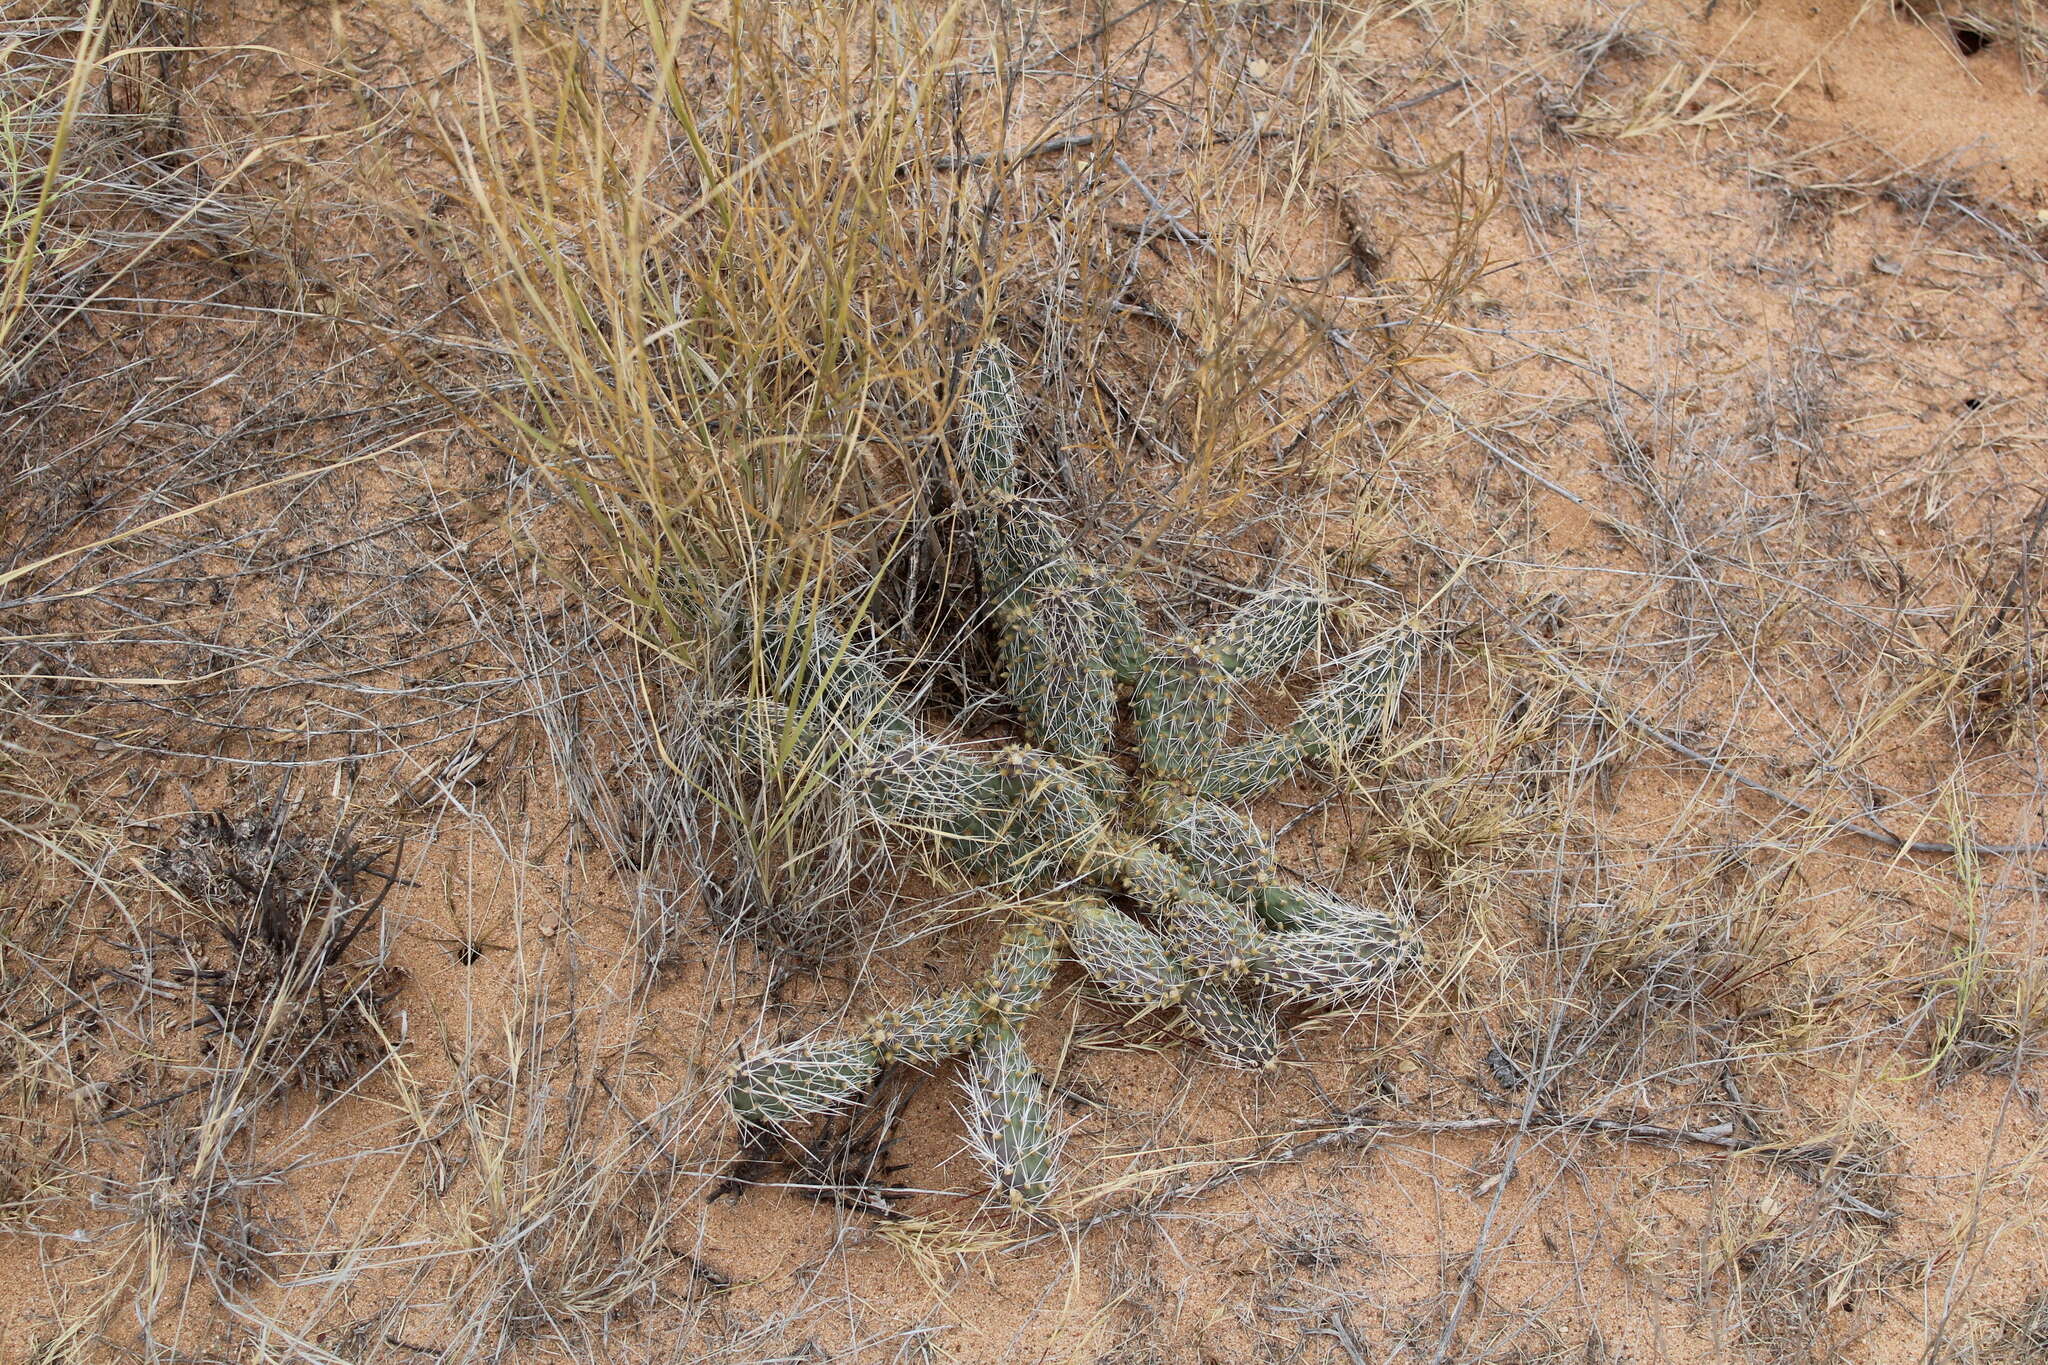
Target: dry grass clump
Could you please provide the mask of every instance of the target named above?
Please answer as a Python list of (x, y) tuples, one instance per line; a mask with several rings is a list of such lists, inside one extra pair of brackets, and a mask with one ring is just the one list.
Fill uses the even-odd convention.
[(1645, 1189), (1622, 1255), (1629, 1269), (1690, 1300), (1721, 1346), (1756, 1360), (1828, 1360), (1868, 1333), (1886, 1297), (1913, 1290), (1913, 1266), (1886, 1246), (1890, 1209), (1867, 1201), (1888, 1191), (1889, 1134), (1871, 1127), (1837, 1143), (1784, 1148), (1767, 1164), (1752, 1162), (1708, 1180), (1713, 1186), (1697, 1238), (1678, 1239), (1668, 1210), (1698, 1195), (1698, 1173), (1676, 1168)]
[(0, 392), (18, 401), (42, 386), (31, 378), (67, 327), (117, 298), (142, 263), (166, 252), (194, 246), (210, 252), (240, 254), (253, 248), (246, 224), (251, 203), (203, 173), (183, 140), (178, 103), (184, 16), (176, 7), (151, 1), (82, 6), (33, 0), (9, 8), (0, 29), (0, 230), (9, 247), (0, 281)]
[(331, 1090), (343, 1086), (386, 1051), (381, 1016), (403, 978), (386, 960), (388, 940), (374, 929), (376, 917), (398, 874), (378, 862), (397, 863), (397, 852), (365, 848), (348, 829), (310, 830), (280, 792), (268, 808), (242, 817), (213, 811), (193, 816), (147, 861), (148, 870), (203, 913), (228, 955), (171, 972), (170, 980), (189, 984), (207, 1019), (203, 1032), (219, 1038), (229, 1064), (249, 1067), (263, 1075)]
[(1856, 1335), (1858, 1310), (1870, 1312), (1876, 1298), (1892, 1286), (1876, 1231), (1867, 1229), (1839, 1233), (1804, 1209), (1765, 1195), (1725, 1209), (1701, 1267), (1701, 1293), (1712, 1300), (1723, 1331), (1734, 1344), (1763, 1358), (1794, 1361), (1827, 1361)]
[(2048, 517), (2048, 499), (2042, 500), (2025, 524), (2025, 537), (2010, 556), (2000, 556), (2004, 584), (1990, 565), (1980, 576), (1978, 599), (1959, 606), (1937, 659), (1951, 672), (1944, 693), (1967, 738), (2016, 749), (2039, 740), (2044, 706), (2048, 706), (2048, 680), (2040, 654), (2043, 590), (2037, 558)]
[(2036, 955), (1993, 952), (1980, 946), (1976, 952), (1960, 955), (1952, 972), (1944, 972), (1929, 996), (1930, 1046), (1937, 1076), (1947, 1082), (1974, 1071), (2016, 1076), (2041, 1059), (2043, 1046), (2048, 1046), (2048, 974)]
[(2013, 1313), (1994, 1315), (1985, 1334), (1988, 1339), (1971, 1358), (1992, 1365), (2035, 1365), (2048, 1358), (2048, 1293), (2036, 1292), (2024, 1300)]

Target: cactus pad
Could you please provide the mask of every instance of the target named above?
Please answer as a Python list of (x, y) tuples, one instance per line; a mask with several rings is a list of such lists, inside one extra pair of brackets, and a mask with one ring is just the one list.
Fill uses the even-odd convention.
[(995, 495), (975, 515), (975, 562), (991, 605), (1000, 608), (1028, 586), (1042, 579), (1054, 580), (1072, 576), (1074, 560), (1071, 543), (1054, 513), (1038, 502), (1012, 494)]
[(988, 971), (972, 990), (977, 1004), (984, 1013), (1014, 1019), (1026, 1017), (1035, 1009), (1051, 983), (1057, 965), (1059, 949), (1052, 930), (1045, 924), (1032, 919), (1013, 924), (1006, 932)]
[(864, 1032), (884, 1065), (899, 1063), (921, 1066), (931, 1065), (965, 1051), (979, 1036), (983, 1023), (983, 1008), (978, 994), (969, 988), (950, 992), (871, 1017)]
[(1315, 591), (1301, 584), (1282, 584), (1255, 595), (1211, 634), (1209, 645), (1211, 653), (1228, 676), (1239, 681), (1267, 678), (1295, 662), (1315, 643), (1323, 617), (1324, 601)]
[(854, 1100), (877, 1080), (883, 1062), (875, 1044), (866, 1037), (804, 1040), (766, 1051), (735, 1066), (727, 1087), (727, 1101), (736, 1115), (746, 1122), (772, 1128), (786, 1127), (831, 1112)]
[(1081, 968), (1101, 996), (1117, 1004), (1141, 1010), (1155, 1010), (1178, 1002), (1187, 985), (1188, 974), (1156, 934), (1132, 917), (1096, 897), (1078, 897), (1060, 913), (1067, 953)]
[(1310, 911), (1296, 920), (1297, 927), (1267, 934), (1260, 951), (1250, 964), (1253, 976), (1280, 998), (1346, 1006), (1388, 984), (1399, 972), (1421, 961), (1422, 945), (1412, 920), (1401, 912), (1359, 906), (1318, 895), (1310, 895)]
[(1343, 753), (1386, 732), (1392, 726), (1402, 691), (1420, 656), (1420, 638), (1413, 632), (1402, 628), (1379, 638), (1341, 661), (1334, 679), (1305, 702), (1294, 732), (1310, 756), (1321, 757)]
[(1139, 763), (1157, 778), (1189, 778), (1209, 765), (1221, 749), (1229, 718), (1228, 677), (1206, 646), (1190, 637), (1178, 635), (1155, 650), (1134, 684), (1132, 707)]
[(1261, 795), (1295, 777), (1309, 751), (1302, 737), (1291, 729), (1243, 742), (1220, 753), (1213, 762), (1194, 775), (1190, 784), (1194, 794), (1214, 799), (1245, 799)]
[(1240, 811), (1216, 802), (1166, 792), (1153, 794), (1153, 815), (1161, 841), (1178, 854), (1209, 885), (1233, 892), (1248, 892), (1273, 880), (1275, 869), (1275, 851), (1258, 826)]
[(1256, 1070), (1271, 1069), (1276, 1063), (1280, 1044), (1279, 1021), (1270, 1006), (1237, 993), (1229, 983), (1212, 978), (1191, 983), (1181, 1002), (1183, 1019), (1191, 1033), (1220, 1060), (1237, 1067)]
[(1189, 870), (1175, 859), (1144, 841), (1125, 839), (1109, 841), (1100, 851), (1098, 876), (1120, 893), (1154, 914), (1166, 914), (1177, 900), (1196, 890), (1196, 882)]
[(1068, 759), (1086, 761), (1102, 756), (1109, 742), (1115, 704), (1114, 681), (1103, 657), (1103, 630), (1091, 597), (1079, 581), (1067, 580), (1023, 588), (998, 610), (1000, 650), (1009, 691), (1022, 716), (1026, 734), (1036, 745)]
[(1092, 564), (1079, 566), (1080, 585), (1088, 594), (1101, 626), (1101, 655), (1116, 681), (1129, 686), (1136, 683), (1148, 657), (1144, 619), (1126, 581), (1111, 570)]
[(967, 865), (986, 863), (994, 858), (999, 833), (1011, 817), (1010, 799), (993, 764), (962, 747), (922, 736), (892, 737), (868, 746), (871, 756), (855, 773), (854, 779), (875, 821), (899, 836), (919, 841), (944, 858)]
[(976, 498), (1015, 492), (1018, 448), (1022, 436), (1023, 424), (1014, 368), (1007, 349), (996, 343), (980, 347), (967, 362), (959, 419), (959, 453), (961, 469)]
[(1005, 1018), (991, 1021), (977, 1047), (966, 1079), (968, 1124), (973, 1148), (988, 1172), (996, 1192), (1015, 1211), (1038, 1207), (1048, 1196), (1055, 1180), (1061, 1136), (1044, 1093), (1044, 1082), (1033, 1065), (1014, 1024)]
[(1011, 745), (996, 755), (995, 768), (1009, 813), (1002, 830), (1003, 846), (1013, 851), (1008, 866), (1013, 879), (1028, 883), (1046, 880), (1095, 847), (1102, 834), (1106, 818), (1087, 779), (1051, 755), (1025, 746)]
[(1176, 956), (1197, 974), (1235, 978), (1265, 951), (1264, 940), (1268, 937), (1247, 905), (1205, 889), (1192, 889), (1176, 901), (1167, 913), (1165, 939)]

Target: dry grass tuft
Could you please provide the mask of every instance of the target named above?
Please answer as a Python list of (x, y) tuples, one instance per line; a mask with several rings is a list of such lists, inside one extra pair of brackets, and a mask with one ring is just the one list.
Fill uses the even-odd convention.
[[(237, 818), (216, 811), (192, 817), (148, 862), (149, 870), (203, 913), (230, 955), (219, 964), (177, 969), (168, 979), (188, 984), (207, 1015), (206, 1033), (218, 1037), (232, 1063), (332, 1091), (345, 1085), (385, 1052), (382, 1015), (403, 979), (378, 948), (384, 936), (369, 930), (398, 875), (375, 864), (396, 855), (367, 850), (344, 828), (318, 834), (303, 828), (281, 793), (268, 810)], [(359, 942), (373, 945), (368, 955), (352, 952)]]

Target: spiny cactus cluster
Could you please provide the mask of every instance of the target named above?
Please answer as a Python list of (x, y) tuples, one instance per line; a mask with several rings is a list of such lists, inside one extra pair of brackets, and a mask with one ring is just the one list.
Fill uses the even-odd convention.
[[(1018, 491), (1019, 411), (1014, 373), (1000, 348), (982, 349), (970, 374), (958, 447), (978, 573), (997, 626), (1003, 685), (1029, 741), (995, 751), (929, 734), (896, 698), (885, 662), (816, 610), (782, 608), (762, 624), (771, 685), (785, 709), (780, 752), (757, 743), (756, 759), (828, 772), (888, 836), (921, 847), (936, 863), (1024, 900), (985, 974), (968, 986), (875, 1015), (850, 1034), (808, 1038), (758, 1054), (734, 1068), (726, 1098), (742, 1123), (783, 1130), (858, 1101), (890, 1064), (930, 1067), (964, 1052), (967, 1127), (998, 1194), (1015, 1210), (1039, 1205), (1053, 1187), (1060, 1132), (1018, 1030), (1046, 997), (1061, 960), (1073, 964), (1096, 999), (1175, 1023), (1229, 1065), (1270, 1068), (1280, 1048), (1279, 1008), (1294, 1002), (1343, 1007), (1378, 989), (1421, 956), (1415, 926), (1400, 910), (1360, 905), (1278, 880), (1273, 845), (1238, 803), (1286, 782), (1307, 761), (1336, 757), (1387, 729), (1419, 651), (1414, 634), (1396, 629), (1340, 661), (1290, 726), (1230, 744), (1235, 688), (1281, 673), (1317, 645), (1328, 604), (1308, 585), (1288, 582), (1259, 593), (1205, 635), (1154, 636), (1123, 580), (1079, 556), (1059, 519)], [(1115, 760), (1118, 696), (1128, 696), (1134, 772)]]

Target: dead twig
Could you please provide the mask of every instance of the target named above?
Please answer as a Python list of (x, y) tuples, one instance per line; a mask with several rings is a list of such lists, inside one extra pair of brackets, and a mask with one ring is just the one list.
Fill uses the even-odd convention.
[[(1171, 1205), (1196, 1201), (1257, 1171), (1299, 1162), (1321, 1153), (1367, 1146), (1384, 1136), (1435, 1136), (1519, 1132), (1541, 1134), (1582, 1133), (1675, 1146), (1700, 1145), (1733, 1154), (1765, 1155), (1788, 1150), (1784, 1145), (1739, 1135), (1733, 1122), (1689, 1129), (1595, 1116), (1538, 1113), (1525, 1119), (1489, 1116), (1433, 1120), (1397, 1119), (1358, 1114), (1340, 1116), (1334, 1123), (1305, 1124), (1259, 1152), (1225, 1163), (1209, 1175), (1161, 1190), (1142, 1200), (1097, 1213), (1027, 1240), (1023, 1247), (1052, 1236), (1073, 1236), (1115, 1221), (1156, 1214)], [(1873, 1220), (1890, 1223), (1898, 1216), (1831, 1185), (1828, 1192), (1847, 1208)]]

